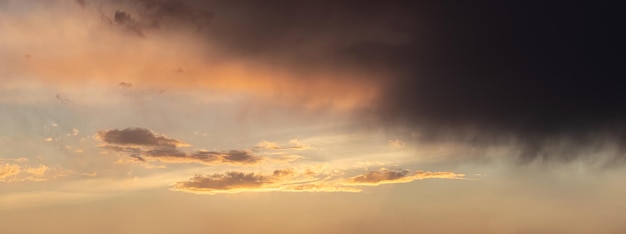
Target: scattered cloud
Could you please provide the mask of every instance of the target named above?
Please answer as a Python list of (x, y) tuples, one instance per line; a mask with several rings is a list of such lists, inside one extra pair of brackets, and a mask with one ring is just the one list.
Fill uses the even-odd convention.
[(435, 178), (444, 179), (464, 179), (465, 175), (451, 172), (433, 172), (417, 171), (412, 173), (408, 170), (395, 170), (381, 169), (378, 171), (371, 171), (367, 173), (346, 179), (341, 177), (342, 173), (320, 173), (314, 172), (308, 169), (301, 171), (295, 171), (294, 169), (288, 168), (289, 169), (276, 170), (270, 174), (235, 172), (233, 171), (222, 174), (200, 175), (193, 176), (189, 181), (179, 182), (175, 184), (172, 190), (201, 194), (236, 193), (245, 192), (266, 192), (271, 191), (294, 192), (359, 192), (363, 190), (359, 186), (377, 186), (383, 184), (402, 183), (406, 183), (418, 180)]
[(5, 163), (4, 164), (0, 164), (0, 181), (4, 181), (5, 182), (10, 178), (14, 176), (19, 174), (21, 170), (19, 166), (20, 165), (15, 164)]
[(24, 158), (20, 158), (16, 159), (0, 159), (0, 181), (3, 182), (26, 181), (43, 181), (48, 180), (51, 175), (48, 175), (49, 167), (45, 165), (41, 165), (34, 167), (28, 165), (28, 160)]
[(311, 146), (307, 144), (302, 143), (297, 139), (293, 139), (288, 142), (290, 144), (286, 146), (282, 146), (275, 142), (267, 141), (262, 141), (258, 143), (255, 147), (257, 149), (279, 150), (302, 150), (311, 149)]
[(155, 134), (151, 131), (147, 129), (141, 128), (125, 128), (127, 129), (120, 130), (116, 129), (100, 131), (97, 134), (98, 139), (107, 144), (122, 145), (147, 146), (164, 147), (173, 148), (183, 146), (188, 146), (188, 144), (178, 140), (169, 138), (165, 136)]
[(315, 174), (310, 171), (296, 172), (294, 169), (288, 168), (286, 169), (274, 170), (271, 174), (235, 172), (233, 171), (222, 174), (202, 175), (196, 175), (188, 181), (176, 183), (171, 190), (187, 192), (198, 194), (207, 194), (211, 195), (221, 193), (261, 192), (277, 191), (290, 192), (357, 192), (361, 189), (343, 186), (334, 178), (318, 178), (324, 174)]
[(175, 163), (182, 162), (180, 163), (193, 162), (210, 165), (227, 163), (232, 164), (239, 164), (243, 165), (248, 164), (255, 164), (264, 161), (262, 157), (254, 155), (249, 151), (241, 150), (232, 150), (223, 152), (207, 151), (202, 150), (191, 153), (186, 153), (178, 150), (161, 149), (157, 150), (152, 150), (144, 152), (144, 156), (163, 162)]
[(130, 83), (124, 82), (120, 82), (118, 85), (119, 87), (124, 88), (131, 88), (133, 85)]
[(458, 174), (451, 172), (440, 172), (418, 171), (412, 173), (408, 170), (391, 170), (383, 168), (378, 171), (371, 171), (365, 174), (360, 175), (349, 178), (346, 180), (346, 184), (354, 185), (369, 186), (377, 186), (382, 184), (405, 183), (411, 182), (416, 180), (431, 179), (437, 178), (438, 179), (465, 179), (465, 174)]
[[(245, 165), (257, 164), (263, 162), (288, 162), (299, 158), (301, 156), (285, 154), (281, 154), (270, 158), (257, 155), (250, 150), (238, 150), (218, 151), (198, 150), (191, 152), (187, 152), (178, 148), (182, 146), (191, 146), (181, 141), (170, 138), (163, 135), (158, 135), (147, 129), (141, 128), (128, 128), (121, 130), (116, 129), (99, 131), (96, 135), (96, 139), (103, 143), (99, 146), (107, 150), (120, 153), (124, 155), (135, 159), (140, 162), (155, 161), (170, 163), (198, 163), (208, 165), (224, 164)], [(294, 145), (293, 147), (303, 148), (303, 145)]]
[(388, 145), (393, 148), (404, 148), (405, 146), (405, 142), (401, 140), (397, 139), (393, 139), (395, 140), (390, 140), (388, 141)]

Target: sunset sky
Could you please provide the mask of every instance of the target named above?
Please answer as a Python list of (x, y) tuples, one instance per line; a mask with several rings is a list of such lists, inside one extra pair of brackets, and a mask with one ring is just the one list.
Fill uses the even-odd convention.
[(617, 6), (563, 2), (540, 3), (497, 1), (405, 1), (109, 0), (0, 0), (0, 233), (626, 233), (626, 94), (621, 30), (624, 17)]

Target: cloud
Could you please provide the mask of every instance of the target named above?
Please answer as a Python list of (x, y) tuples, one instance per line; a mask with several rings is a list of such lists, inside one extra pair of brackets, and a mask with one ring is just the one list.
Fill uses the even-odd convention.
[(30, 174), (37, 175), (44, 175), (46, 171), (48, 171), (49, 168), (48, 167), (44, 165), (40, 165), (40, 166), (34, 168), (30, 167), (25, 169), (25, 172)]
[[(0, 159), (0, 181), (4, 182), (25, 181), (45, 181), (57, 175), (48, 174), (49, 170), (50, 171), (48, 166), (44, 165), (40, 165), (37, 167), (33, 167), (28, 164), (28, 160), (21, 158), (16, 159)], [(10, 161), (15, 163), (8, 163), (2, 161)]]
[(19, 174), (21, 170), (20, 171), (20, 166), (16, 164), (4, 163), (5, 164), (0, 164), (0, 181), (5, 181), (5, 183), (8, 179), (9, 178)]
[(122, 88), (127, 88), (125, 89), (130, 88), (133, 86), (131, 83), (129, 83), (125, 82), (121, 82), (117, 85)]
[(359, 192), (363, 190), (359, 186), (377, 186), (383, 184), (406, 183), (418, 180), (437, 178), (440, 179), (464, 179), (466, 175), (449, 172), (429, 172), (419, 171), (411, 173), (407, 170), (392, 170), (382, 169), (378, 171), (372, 171), (365, 174), (349, 178), (341, 178), (341, 174), (331, 173), (317, 173), (310, 170), (298, 171), (288, 168), (289, 169), (276, 170), (269, 174), (234, 172), (228, 172), (223, 174), (201, 175), (196, 175), (188, 181), (176, 183), (171, 190), (202, 194), (207, 194), (253, 192), (266, 192), (270, 191), (291, 192)]
[(239, 172), (229, 172), (225, 174), (216, 174), (209, 176), (195, 176), (189, 182), (178, 182), (176, 188), (184, 188), (192, 190), (213, 191), (215, 190), (220, 191), (224, 191), (243, 188), (258, 188), (267, 183), (270, 183), (269, 179), (263, 176), (252, 173), (247, 174)]
[(435, 178), (440, 179), (464, 179), (466, 175), (462, 174), (458, 174), (451, 172), (439, 172), (417, 171), (413, 173), (407, 170), (389, 170), (384, 168), (377, 171), (371, 171), (365, 174), (364, 174), (349, 178), (346, 180), (346, 184), (354, 185), (369, 186), (376, 186), (384, 184), (402, 183), (406, 183), (411, 182), (416, 180), (431, 179)]
[(404, 148), (405, 146), (405, 142), (401, 140), (397, 139), (393, 139), (395, 140), (388, 140), (388, 145), (393, 148)]
[(258, 143), (255, 147), (257, 149), (279, 150), (302, 150), (311, 149), (311, 146), (307, 144), (302, 143), (297, 139), (293, 139), (288, 142), (291, 145), (287, 146), (281, 146), (277, 143), (268, 141), (262, 141)]
[(222, 193), (261, 192), (277, 191), (288, 192), (356, 192), (360, 191), (359, 189), (343, 186), (338, 181), (334, 181), (327, 179), (318, 178), (314, 175), (310, 173), (303, 173), (297, 172), (290, 168), (286, 169), (275, 170), (270, 174), (235, 172), (229, 172), (222, 174), (216, 174), (203, 176), (201, 175), (196, 175), (188, 181), (176, 183), (171, 190), (201, 194), (206, 194), (210, 195)]
[(141, 128), (127, 128), (122, 130), (115, 129), (99, 131), (96, 135), (96, 139), (102, 142), (101, 148), (122, 154), (142, 162), (157, 161), (168, 163), (198, 163), (208, 165), (224, 164), (243, 165), (251, 165), (266, 162), (288, 162), (300, 158), (300, 156), (284, 154), (276, 155), (272, 158), (255, 155), (251, 150), (238, 150), (218, 151), (198, 150), (191, 152), (186, 152), (177, 147), (189, 145), (179, 140), (173, 139), (162, 135), (158, 135), (147, 129)]
[(98, 139), (107, 144), (122, 145), (160, 147), (173, 148), (183, 146), (188, 146), (188, 144), (175, 139), (168, 138), (164, 136), (157, 136), (151, 131), (147, 129), (141, 128), (127, 128), (120, 130), (116, 129), (99, 131), (97, 134)]
[(232, 150), (223, 152), (207, 151), (197, 151), (189, 154), (181, 151), (168, 149), (162, 150), (151, 150), (144, 152), (145, 156), (159, 161), (172, 163), (181, 162), (193, 162), (210, 165), (226, 163), (231, 164), (249, 165), (258, 163), (264, 160), (262, 157), (254, 155), (251, 152), (243, 150)]

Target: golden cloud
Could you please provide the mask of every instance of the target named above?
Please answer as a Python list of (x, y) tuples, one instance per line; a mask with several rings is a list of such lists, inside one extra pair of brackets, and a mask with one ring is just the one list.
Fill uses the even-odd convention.
[(440, 172), (418, 171), (411, 173), (407, 170), (389, 170), (384, 168), (377, 171), (371, 171), (365, 174), (360, 175), (349, 178), (344, 182), (349, 185), (372, 186), (377, 186), (382, 184), (405, 183), (411, 182), (416, 180), (431, 179), (464, 179), (465, 175), (451, 172)]

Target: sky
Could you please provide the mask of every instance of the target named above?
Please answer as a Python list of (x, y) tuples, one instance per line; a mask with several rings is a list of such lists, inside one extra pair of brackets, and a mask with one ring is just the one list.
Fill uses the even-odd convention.
[(204, 0), (0, 0), (0, 233), (625, 233), (626, 208), (626, 92), (620, 78), (624, 77), (620, 23), (624, 19), (618, 7), (603, 3), (467, 1), (362, 1)]

